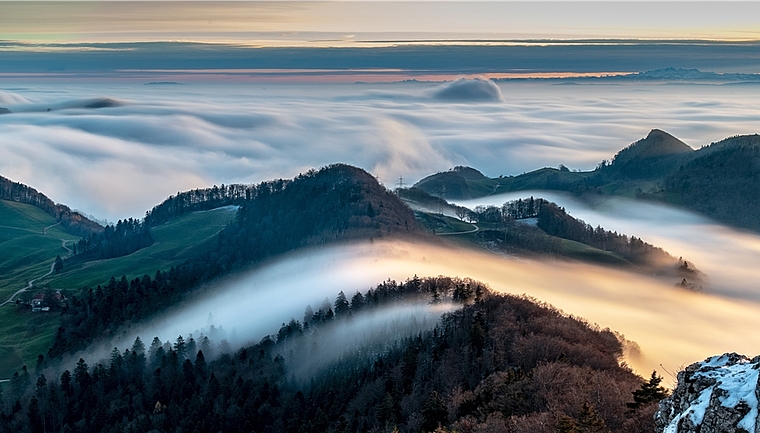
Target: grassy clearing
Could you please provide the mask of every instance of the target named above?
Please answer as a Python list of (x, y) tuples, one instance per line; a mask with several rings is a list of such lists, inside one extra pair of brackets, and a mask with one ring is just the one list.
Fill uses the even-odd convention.
[(473, 224), (467, 223), (458, 219), (440, 214), (436, 214), (423, 212), (415, 212), (418, 219), (428, 230), (433, 231), (437, 234), (441, 234), (456, 233), (472, 231), (475, 227)]
[[(124, 257), (77, 264), (65, 263), (63, 272), (35, 282), (35, 286), (59, 289), (76, 289), (106, 283), (113, 276), (126, 275), (131, 278), (148, 274), (153, 275), (158, 270), (166, 270), (203, 251), (203, 246), (213, 239), (216, 234), (234, 218), (235, 213), (233, 208), (222, 208), (216, 210), (192, 213), (151, 230), (156, 243), (151, 246)], [(0, 224), (14, 229), (0, 228), (0, 246), (4, 246), (0, 258), (0, 266), (7, 267), (0, 274), (0, 293), (4, 296), (3, 301), (18, 289), (25, 287), (29, 279), (38, 277), (47, 273), (57, 254), (64, 256), (66, 252), (59, 239), (76, 239), (57, 227), (47, 228), (47, 235), (42, 234), (42, 229), (56, 223), (51, 217), (35, 207), (11, 202), (0, 201)], [(17, 310), (12, 304), (0, 308), (0, 379), (8, 378), (25, 364), (30, 368), (34, 367), (38, 354), (46, 354), (59, 324), (58, 313), (33, 313), (28, 310)], [(69, 290), (70, 295), (77, 290)]]
[(156, 243), (127, 256), (83, 263), (65, 264), (62, 273), (43, 280), (41, 284), (58, 289), (76, 289), (104, 284), (113, 276), (118, 278), (123, 275), (132, 278), (155, 274), (157, 270), (166, 270), (204, 251), (203, 244), (213, 240), (215, 235), (235, 217), (235, 211), (231, 208), (221, 208), (215, 210), (191, 213), (150, 230)]
[(79, 239), (58, 227), (54, 218), (38, 208), (33, 206), (4, 200), (0, 200), (0, 299), (5, 300), (14, 292), (26, 286), (28, 281), (45, 274), (57, 255), (65, 256), (67, 252), (62, 246), (62, 239), (74, 241)]
[(625, 266), (632, 265), (626, 259), (612, 252), (606, 251), (578, 242), (566, 239), (560, 239), (561, 256), (577, 260), (605, 265), (616, 265)]
[(23, 365), (33, 368), (39, 354), (46, 354), (59, 324), (59, 315), (54, 313), (33, 313), (28, 310), (18, 310), (14, 307), (7, 307), (0, 308), (0, 379), (7, 379)]

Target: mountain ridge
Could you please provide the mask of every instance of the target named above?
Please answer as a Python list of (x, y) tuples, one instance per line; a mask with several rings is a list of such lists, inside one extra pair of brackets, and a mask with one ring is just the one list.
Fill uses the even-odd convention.
[[(414, 185), (429, 194), (444, 199), (459, 200), (509, 192), (531, 190), (551, 190), (568, 192), (580, 198), (594, 201), (606, 196), (618, 196), (655, 201), (686, 208), (735, 227), (760, 231), (760, 221), (754, 216), (760, 213), (760, 134), (732, 136), (695, 150), (675, 137), (659, 129), (653, 129), (647, 136), (622, 149), (610, 160), (604, 160), (592, 171), (571, 171), (563, 166), (556, 168), (545, 167), (515, 176), (469, 180), (452, 170), (428, 176)], [(455, 194), (447, 193), (451, 184)]]

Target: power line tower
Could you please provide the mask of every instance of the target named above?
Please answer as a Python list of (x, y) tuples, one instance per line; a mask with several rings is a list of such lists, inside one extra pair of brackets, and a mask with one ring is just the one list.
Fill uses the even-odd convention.
[(405, 186), (406, 185), (404, 180), (403, 177), (404, 176), (399, 176), (398, 180), (396, 184), (397, 185), (397, 189), (403, 189)]

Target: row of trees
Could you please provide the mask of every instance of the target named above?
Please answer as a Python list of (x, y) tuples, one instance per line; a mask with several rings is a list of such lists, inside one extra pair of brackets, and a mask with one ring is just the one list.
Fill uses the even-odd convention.
[(148, 246), (152, 245), (154, 241), (151, 235), (147, 224), (138, 220), (130, 218), (126, 220), (119, 220), (115, 226), (111, 225), (106, 226), (102, 232), (92, 234), (79, 240), (74, 249), (74, 256), (80, 259), (105, 259), (123, 256), (130, 254)]
[(267, 182), (258, 185), (244, 184), (221, 185), (203, 189), (196, 189), (184, 192), (179, 192), (175, 195), (171, 196), (147, 212), (144, 220), (147, 227), (154, 227), (177, 218), (189, 212), (213, 209), (220, 207), (234, 205), (241, 205), (246, 201), (250, 201), (256, 197), (259, 189), (271, 188), (275, 185), (288, 183), (282, 179), (277, 181)]
[[(542, 198), (534, 199), (532, 196), (528, 199), (524, 200), (521, 198), (517, 200), (509, 201), (505, 202), (501, 207), (480, 205), (475, 207), (473, 211), (467, 215), (470, 220), (485, 223), (493, 223), (500, 224), (519, 219), (534, 218), (538, 216), (542, 206), (550, 202)], [(461, 219), (464, 216), (458, 215)]]
[(92, 233), (99, 233), (103, 228), (98, 224), (88, 219), (77, 212), (72, 211), (69, 207), (60, 204), (56, 204), (46, 196), (35, 189), (25, 185), (0, 176), (0, 199), (32, 205), (41, 209), (53, 217), (68, 231), (73, 234), (80, 236), (86, 236)]
[(204, 337), (197, 341), (179, 337), (172, 345), (155, 339), (148, 349), (138, 338), (129, 350), (112, 350), (109, 360), (80, 360), (74, 369), (56, 373), (41, 361), (34, 373), (25, 369), (0, 396), (0, 432), (135, 432), (139, 431), (376, 432), (397, 430), (401, 432), (466, 431), (553, 433), (557, 431), (639, 432), (652, 430), (656, 399), (662, 395), (655, 375), (648, 383), (617, 363), (623, 350), (617, 336), (524, 298), (493, 295), (475, 282), (446, 278), (414, 279), (401, 283), (387, 281), (355, 303), (340, 295), (329, 309), (342, 312), (348, 302), (349, 312), (335, 317), (359, 317), (369, 306), (365, 302), (381, 292), (388, 296), (380, 304), (424, 296), (432, 303), (435, 292), (452, 300), (456, 290), (469, 299), (469, 305), (445, 316), (433, 330), (400, 341), (381, 355), (367, 356), (363, 353), (346, 356), (312, 376), (307, 383), (292, 380), (292, 365), (280, 353), (294, 345), (313, 346), (312, 334), (326, 324), (321, 320), (310, 322), (309, 331), (283, 332), (251, 346), (213, 358), (208, 355), (216, 343)]
[(496, 233), (483, 232), (485, 238), (503, 239), (511, 244), (537, 252), (557, 252), (560, 246), (558, 242), (546, 237), (529, 227), (517, 227), (509, 223), (515, 220), (529, 218), (536, 218), (536, 226), (544, 233), (554, 237), (572, 240), (606, 251), (612, 252), (637, 265), (648, 266), (660, 266), (666, 263), (675, 265), (677, 260), (662, 249), (645, 242), (637, 237), (606, 230), (600, 226), (594, 227), (568, 214), (564, 208), (541, 198), (535, 199), (531, 197), (525, 201), (521, 199), (507, 202), (500, 207), (492, 206), (477, 206), (470, 216), (476, 222), (497, 224), (498, 229), (507, 234), (501, 236)]

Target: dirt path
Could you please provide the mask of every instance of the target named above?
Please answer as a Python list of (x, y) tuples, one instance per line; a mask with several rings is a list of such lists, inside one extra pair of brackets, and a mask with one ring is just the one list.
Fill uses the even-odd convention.
[(446, 233), (436, 233), (437, 236), (443, 236), (460, 235), (474, 233), (479, 231), (479, 227), (475, 224), (471, 224), (474, 228), (474, 229), (467, 231), (460, 232)]
[(54, 227), (62, 223), (60, 221), (57, 223), (43, 228), (42, 234), (45, 235), (47, 235), (47, 229)]
[[(32, 289), (35, 282), (46, 277), (50, 275), (54, 272), (55, 260), (51, 265), (49, 271), (45, 274), (36, 278), (29, 280), (27, 286), (19, 290), (12, 295), (9, 299), (4, 302), (0, 303), (0, 307), (1, 307), (14, 301), (15, 298), (22, 293)], [(61, 245), (68, 253), (65, 257), (72, 256), (73, 252), (66, 244), (74, 240), (69, 240), (57, 238), (62, 242)], [(47, 235), (47, 229), (55, 226), (61, 223), (59, 223), (43, 228), (43, 234)]]

